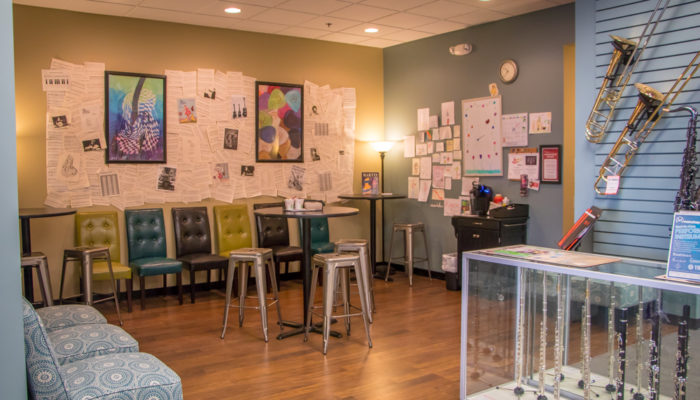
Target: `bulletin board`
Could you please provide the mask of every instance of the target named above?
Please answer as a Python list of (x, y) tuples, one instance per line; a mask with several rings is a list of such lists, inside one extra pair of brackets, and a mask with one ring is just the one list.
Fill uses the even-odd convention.
[(47, 97), (46, 140), (47, 185), (46, 205), (54, 207), (85, 207), (95, 205), (112, 205), (119, 209), (151, 203), (180, 202), (198, 202), (210, 198), (226, 202), (259, 196), (309, 197), (329, 202), (338, 201), (338, 194), (352, 192), (356, 101), (354, 88), (335, 88), (304, 82), (304, 163), (255, 163), (255, 79), (238, 72), (199, 69), (195, 71), (164, 70), (167, 95), (165, 99), (166, 119), (167, 162), (159, 164), (128, 163), (105, 164), (105, 64), (92, 62), (78, 64), (52, 59), (50, 68), (41, 72)]

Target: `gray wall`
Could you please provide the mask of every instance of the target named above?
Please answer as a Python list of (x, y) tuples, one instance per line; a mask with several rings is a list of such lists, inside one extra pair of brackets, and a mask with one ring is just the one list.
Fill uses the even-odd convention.
[(0, 385), (1, 397), (7, 399), (26, 399), (24, 348), (22, 328), (19, 244), (15, 124), (14, 89), (14, 67), (12, 5), (10, 0), (1, 0), (0, 5), (0, 27), (0, 46), (0, 72), (0, 118), (3, 122), (3, 134), (0, 143), (0, 188), (0, 205), (0, 251), (4, 260), (0, 270), (0, 352), (2, 359), (0, 366)]
[[(488, 83), (497, 82), (502, 96), (503, 114), (552, 111), (552, 133), (543, 135), (530, 135), (528, 147), (536, 147), (542, 144), (562, 144), (563, 120), (563, 45), (574, 43), (574, 5), (570, 4), (438, 36), (385, 49), (384, 57), (385, 115), (385, 135), (387, 139), (399, 140), (408, 135), (415, 135), (417, 127), (416, 109), (430, 106), (431, 115), (439, 115), (441, 102), (455, 101), (455, 113), (461, 113), (461, 100), (489, 96)], [(555, 246), (562, 233), (562, 186), (558, 184), (541, 185), (540, 192), (530, 191), (528, 197), (519, 197), (519, 182), (509, 181), (504, 177), (484, 177), (480, 181), (518, 203), (530, 204), (530, 219), (528, 223), (528, 243), (534, 245)], [(427, 224), (432, 270), (440, 269), (440, 254), (456, 251), (456, 240), (449, 216), (443, 216), (443, 208), (431, 208), (428, 203), (420, 203), (415, 200), (393, 200), (386, 203), (386, 245), (387, 247), (393, 221), (421, 221)], [(403, 146), (396, 146), (385, 158), (385, 191), (407, 194), (407, 181), (411, 168), (410, 159), (403, 159)], [(520, 71), (518, 79), (509, 86), (498, 81), (497, 70), (501, 61), (510, 58), (517, 60)], [(449, 54), (448, 47), (463, 42), (472, 43), (474, 51), (469, 55), (458, 57)], [(453, 182), (453, 190), (446, 193), (446, 197), (455, 198), (460, 194), (461, 183)]]

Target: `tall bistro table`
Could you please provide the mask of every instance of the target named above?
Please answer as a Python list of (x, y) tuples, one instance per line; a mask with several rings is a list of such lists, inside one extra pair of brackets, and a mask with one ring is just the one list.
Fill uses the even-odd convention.
[[(406, 198), (406, 195), (392, 194), (380, 194), (375, 195), (355, 194), (346, 194), (338, 196), (339, 198), (347, 200), (368, 200), (370, 204), (370, 255), (370, 261), (374, 277), (378, 279), (384, 279), (384, 275), (377, 273), (376, 268), (377, 264), (376, 259), (376, 202), (379, 200), (383, 201), (393, 199), (401, 199)], [(380, 264), (385, 264), (384, 253), (384, 246), (382, 246), (382, 259)], [(382, 217), (382, 243), (384, 240), (384, 221)]]
[[(30, 220), (33, 218), (43, 218), (70, 215), (75, 214), (77, 210), (73, 209), (45, 207), (41, 208), (19, 208), (19, 218), (21, 222), (21, 231), (22, 253), (23, 257), (32, 254)], [(27, 267), (24, 271), (24, 291), (25, 295), (30, 302), (33, 302), (33, 285), (32, 270)]]
[[(254, 210), (254, 215), (259, 216), (297, 218), (302, 226), (302, 242), (303, 256), (302, 273), (303, 295), (303, 314), (304, 318), (300, 328), (290, 331), (280, 333), (277, 338), (280, 340), (295, 335), (300, 334), (304, 332), (304, 322), (307, 318), (308, 311), (311, 276), (312, 272), (311, 265), (312, 252), (311, 251), (311, 220), (315, 218), (326, 218), (350, 216), (359, 214), (359, 210), (355, 208), (327, 206), (320, 210), (288, 211), (281, 207), (265, 208)], [(321, 333), (321, 332), (312, 325), (312, 332)]]

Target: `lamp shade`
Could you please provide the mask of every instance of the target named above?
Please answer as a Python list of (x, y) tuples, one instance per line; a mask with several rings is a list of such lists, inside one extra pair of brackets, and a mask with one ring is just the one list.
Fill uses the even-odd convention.
[(375, 142), (371, 142), (371, 145), (374, 150), (380, 153), (384, 153), (390, 151), (394, 144), (394, 142), (390, 141), (377, 141)]

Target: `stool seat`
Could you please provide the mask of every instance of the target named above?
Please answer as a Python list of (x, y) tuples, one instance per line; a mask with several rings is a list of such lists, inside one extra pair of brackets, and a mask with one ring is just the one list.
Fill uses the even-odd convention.
[(42, 293), (42, 301), (44, 306), (53, 306), (53, 298), (50, 280), (47, 257), (42, 252), (31, 252), (33, 253), (21, 257), (21, 268), (37, 268), (37, 277), (38, 275), (40, 289)]
[[(267, 308), (276, 303), (278, 318), (278, 324), (282, 327), (282, 320), (276, 276), (272, 258), (273, 252), (270, 248), (240, 248), (229, 252), (229, 263), (226, 281), (226, 297), (221, 340), (225, 337), (230, 306), (239, 308), (239, 328), (243, 325), (245, 308), (252, 308), (260, 311), (264, 341), (268, 342)], [(257, 292), (258, 306), (246, 306), (248, 273), (248, 266), (240, 263), (252, 263), (255, 270), (255, 277)], [(239, 297), (238, 304), (231, 304), (234, 276), (234, 270), (238, 268)], [(271, 299), (266, 297), (266, 283), (265, 266), (270, 274), (273, 297)]]
[[(332, 318), (345, 318), (346, 333), (350, 335), (350, 316), (362, 316), (369, 347), (372, 347), (368, 321), (369, 310), (365, 288), (366, 274), (361, 265), (359, 253), (343, 252), (315, 254), (312, 260), (311, 288), (309, 292), (307, 315), (305, 323), (305, 333), (304, 340), (308, 341), (308, 333), (311, 328), (311, 317), (318, 273), (319, 269), (323, 268), (323, 355), (327, 354), (328, 341), (330, 332), (330, 326)], [(359, 313), (351, 313), (351, 308), (356, 308), (350, 304), (349, 281), (349, 268), (354, 269), (359, 290), (359, 296), (361, 305)], [(339, 280), (343, 290), (343, 314), (333, 315), (335, 292), (338, 286)]]
[(342, 244), (353, 245), (367, 245), (368, 241), (364, 239), (341, 239), (336, 242), (336, 245)]
[[(385, 277), (385, 281), (388, 281), (392, 259), (401, 260), (405, 262), (406, 271), (409, 278), (409, 286), (413, 286), (413, 268), (415, 263), (420, 262), (426, 262), (429, 279), (432, 280), (429, 257), (428, 244), (424, 224), (420, 223), (394, 223), (392, 233), (390, 240), (389, 255)], [(404, 254), (400, 257), (393, 257), (392, 254), (393, 241), (395, 232), (404, 232)], [(425, 257), (418, 258), (414, 257), (413, 234), (418, 232), (422, 233), (425, 247)]]
[(64, 254), (72, 257), (76, 257), (87, 254), (91, 255), (98, 254), (98, 255), (109, 251), (109, 246), (78, 246), (71, 248), (64, 250)]

